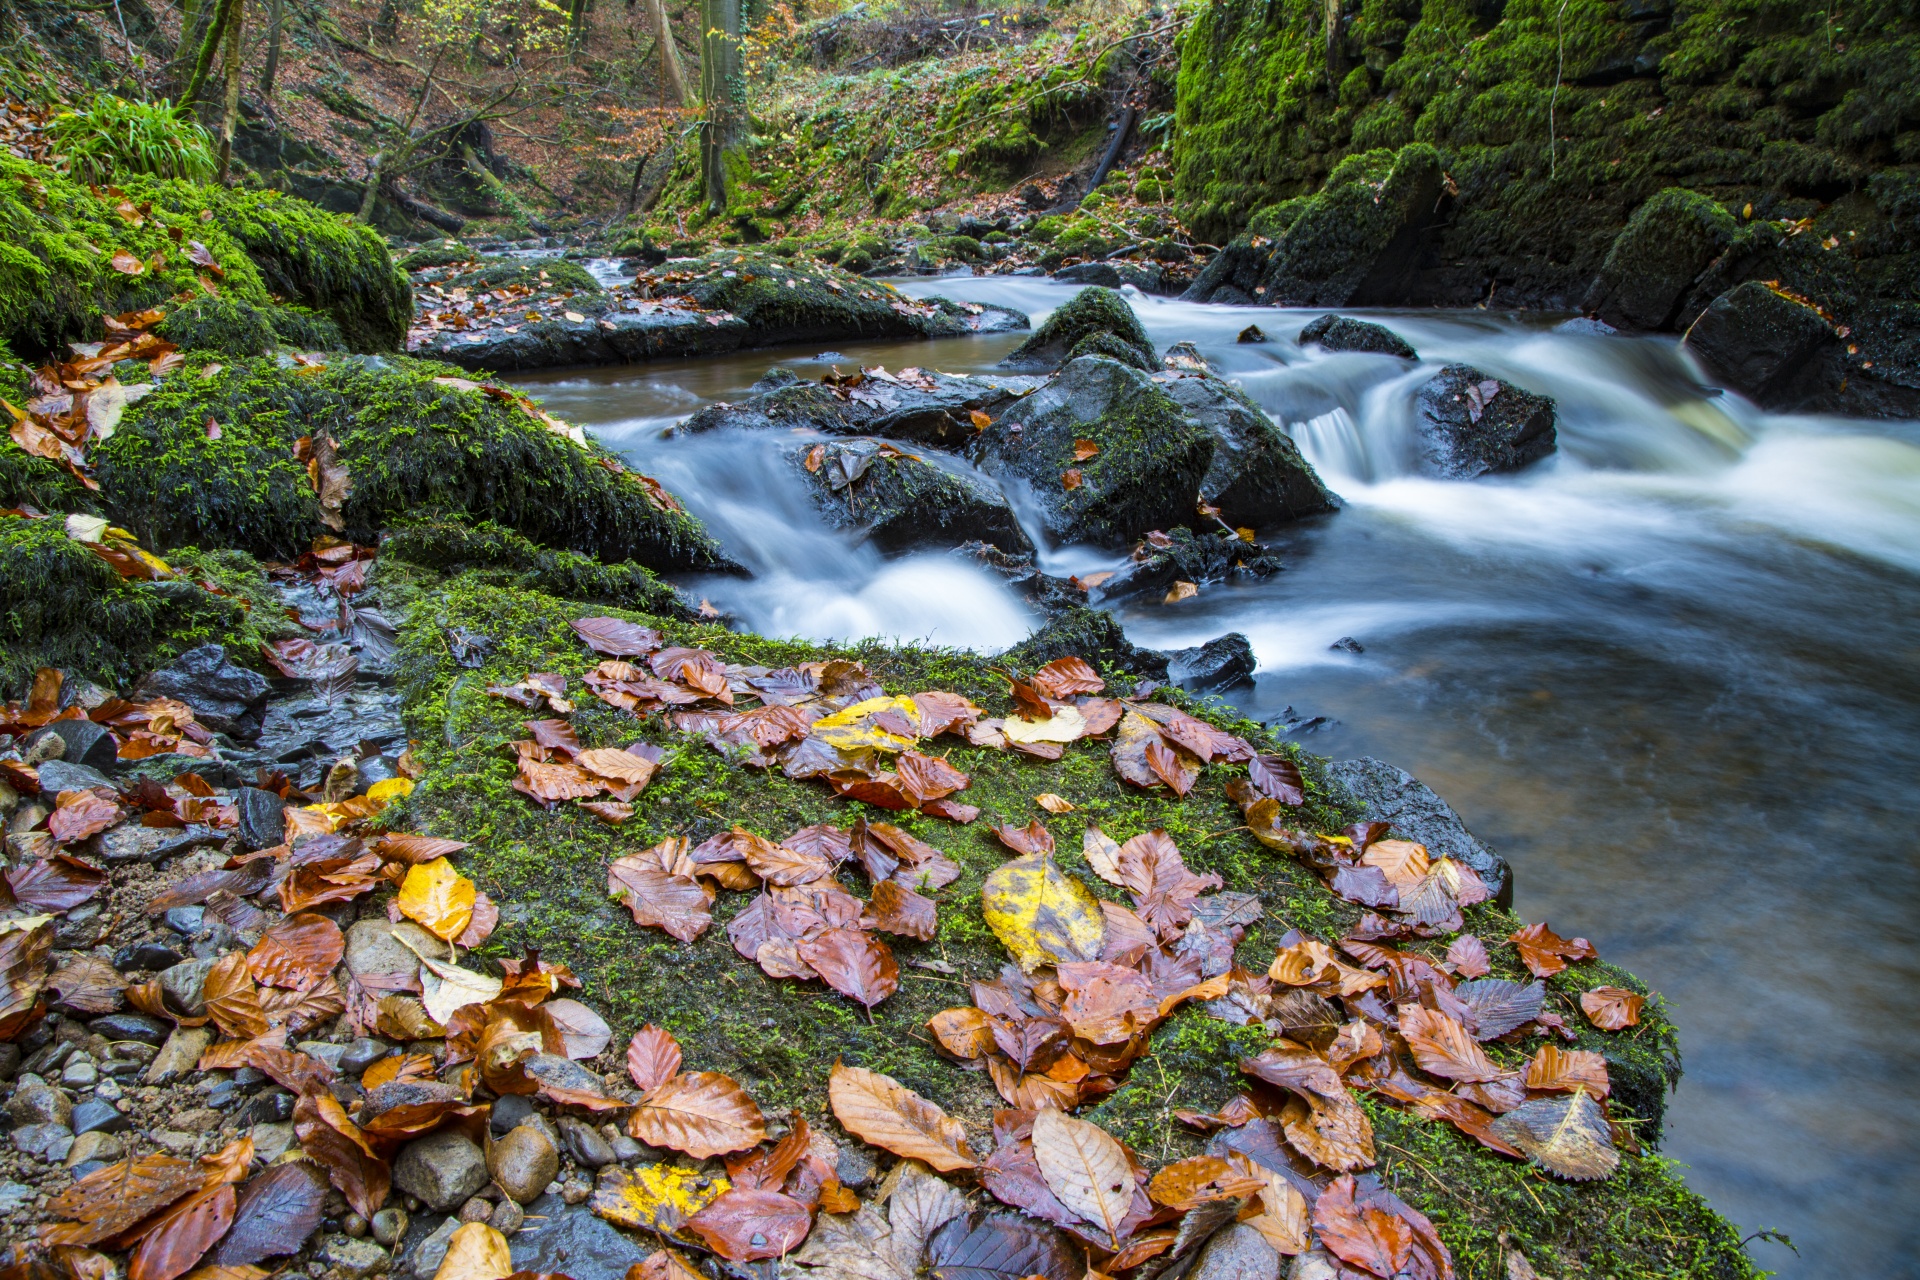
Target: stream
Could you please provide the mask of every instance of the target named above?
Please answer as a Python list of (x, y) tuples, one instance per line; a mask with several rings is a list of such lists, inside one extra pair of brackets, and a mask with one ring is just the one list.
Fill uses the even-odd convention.
[[(1789, 1277), (1913, 1274), (1920, 1248), (1920, 979), (1916, 934), (1920, 855), (1909, 811), (1920, 781), (1920, 425), (1769, 415), (1700, 387), (1672, 341), (1555, 332), (1552, 318), (1475, 311), (1371, 313), (1422, 352), (1420, 371), (1389, 357), (1300, 350), (1293, 337), (1318, 311), (1196, 306), (1127, 292), (1158, 347), (1188, 339), (1289, 430), (1345, 508), (1331, 516), (1260, 534), (1289, 567), (1260, 583), (1209, 586), (1179, 605), (1139, 602), (1119, 614), (1136, 642), (1173, 649), (1236, 630), (1250, 637), (1261, 669), (1229, 699), (1325, 756), (1380, 756), (1418, 775), (1515, 866), (1519, 913), (1589, 939), (1672, 1001), (1687, 1071), (1670, 1107), (1665, 1153), (1743, 1233), (1769, 1228), (1791, 1235), (1799, 1254), (1765, 1239), (1750, 1246), (1758, 1265)], [(754, 574), (686, 583), (757, 631), (822, 639), (878, 635), (995, 649), (1021, 640), (1036, 619), (988, 573), (939, 552), (887, 559), (824, 527), (778, 453), (787, 436), (662, 437), (663, 428), (710, 401), (735, 398), (775, 363), (818, 377), (833, 364), (985, 371), (1021, 340), (1014, 335), (922, 343), (847, 343), (825, 360), (802, 348), (515, 379), (673, 489)], [(1559, 452), (1518, 477), (1437, 482), (1410, 474), (1412, 391), (1435, 367), (1465, 361), (1559, 402)], [(1016, 306), (1040, 322), (1073, 288), (1036, 279), (954, 277), (901, 283), (904, 291)], [(1089, 572), (1115, 563), (1110, 552), (1054, 546), (1040, 557), (1050, 573)], [(1236, 344), (1249, 323), (1272, 341)]]

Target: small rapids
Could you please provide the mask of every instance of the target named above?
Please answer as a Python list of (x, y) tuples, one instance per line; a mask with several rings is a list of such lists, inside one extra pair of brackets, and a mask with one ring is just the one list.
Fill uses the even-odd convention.
[[(1920, 425), (1772, 415), (1703, 387), (1672, 341), (1558, 331), (1550, 318), (1473, 311), (1374, 313), (1422, 353), (1417, 370), (1389, 357), (1301, 350), (1294, 337), (1318, 312), (1199, 306), (1128, 294), (1157, 345), (1189, 340), (1289, 431), (1345, 506), (1335, 515), (1261, 533), (1289, 568), (1264, 582), (1213, 586), (1177, 606), (1140, 602), (1120, 614), (1136, 642), (1171, 649), (1240, 630), (1260, 661), (1256, 682), (1230, 695), (1248, 714), (1301, 730), (1312, 752), (1391, 759), (1437, 789), (1515, 868), (1520, 913), (1589, 938), (1673, 1002), (1687, 1073), (1670, 1109), (1665, 1153), (1689, 1166), (1686, 1180), (1746, 1230), (1784, 1230), (1801, 1252), (1756, 1242), (1755, 1260), (1787, 1277), (1910, 1274), (1920, 1243), (1920, 1121), (1909, 1101), (1920, 1081), (1920, 860), (1912, 816), (1920, 777)], [(888, 559), (823, 525), (783, 457), (790, 435), (663, 437), (664, 429), (706, 403), (738, 398), (775, 363), (818, 377), (834, 364), (986, 371), (1020, 339), (1001, 336), (929, 343), (873, 343), (530, 376), (522, 383), (674, 489), (753, 573), (686, 584), (761, 633), (822, 639), (879, 636), (994, 649), (1019, 641), (1037, 619), (988, 572), (937, 552)], [(1557, 400), (1559, 451), (1522, 475), (1471, 482), (1437, 482), (1413, 474), (1413, 394), (1427, 375), (1460, 361)], [(1037, 279), (951, 277), (906, 283), (905, 290), (1019, 307), (1038, 322), (1072, 290)], [(1043, 545), (1048, 571), (1085, 573), (1117, 562), (1109, 550)], [(1237, 343), (1250, 323), (1270, 341)]]

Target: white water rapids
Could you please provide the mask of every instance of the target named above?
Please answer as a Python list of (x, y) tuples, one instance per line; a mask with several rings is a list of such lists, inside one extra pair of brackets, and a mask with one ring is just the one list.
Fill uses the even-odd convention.
[[(1920, 1080), (1920, 861), (1913, 811), (1920, 781), (1920, 425), (1769, 415), (1701, 386), (1672, 341), (1556, 333), (1547, 319), (1480, 312), (1373, 313), (1421, 351), (1418, 370), (1387, 357), (1301, 350), (1293, 337), (1317, 312), (1199, 306), (1129, 294), (1156, 345), (1189, 340), (1291, 432), (1345, 508), (1333, 516), (1260, 533), (1289, 566), (1266, 582), (1207, 588), (1178, 606), (1143, 601), (1120, 614), (1136, 642), (1170, 649), (1238, 630), (1251, 639), (1261, 670), (1232, 700), (1259, 717), (1319, 725), (1301, 739), (1315, 753), (1387, 758), (1426, 780), (1515, 865), (1520, 913), (1594, 940), (1604, 957), (1638, 972), (1673, 1003), (1688, 1072), (1670, 1110), (1666, 1153), (1687, 1165), (1686, 1180), (1744, 1228), (1787, 1231), (1801, 1251), (1756, 1242), (1756, 1261), (1788, 1277), (1920, 1274), (1920, 1119), (1910, 1101)], [(660, 430), (706, 402), (734, 398), (774, 363), (818, 374), (831, 362), (984, 371), (1019, 340), (843, 345), (838, 361), (806, 363), (806, 350), (522, 378), (557, 414), (581, 422), (682, 496), (754, 575), (689, 583), (758, 631), (823, 639), (878, 635), (995, 649), (1022, 639), (1034, 622), (1024, 604), (986, 573), (938, 552), (887, 559), (824, 527), (779, 451), (790, 439), (721, 434), (662, 440)], [(1466, 362), (1558, 402), (1559, 451), (1519, 476), (1460, 483), (1418, 479), (1409, 466), (1413, 391), (1440, 363)], [(1040, 320), (1072, 290), (1040, 280), (984, 277), (911, 282), (906, 291), (1013, 305)], [(1085, 572), (1117, 559), (1111, 552), (1051, 546), (1042, 559), (1051, 572)], [(1249, 323), (1272, 340), (1236, 344)]]

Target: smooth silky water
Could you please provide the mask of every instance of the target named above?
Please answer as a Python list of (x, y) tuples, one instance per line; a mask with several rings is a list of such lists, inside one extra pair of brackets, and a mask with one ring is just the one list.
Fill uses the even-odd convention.
[[(1301, 351), (1293, 337), (1317, 312), (1191, 305), (1128, 294), (1158, 346), (1189, 339), (1291, 432), (1345, 508), (1332, 516), (1261, 533), (1289, 568), (1266, 582), (1209, 588), (1177, 606), (1144, 601), (1120, 613), (1137, 642), (1178, 648), (1236, 629), (1251, 638), (1261, 671), (1233, 700), (1251, 714), (1293, 726), (1307, 749), (1339, 758), (1374, 754), (1418, 774), (1516, 867), (1518, 911), (1593, 942), (1668, 998), (1683, 1034), (1686, 1075), (1672, 1102), (1665, 1150), (1699, 1191), (1747, 1231), (1776, 1228), (1800, 1247), (1754, 1242), (1759, 1264), (1789, 1277), (1920, 1275), (1920, 996), (1916, 996), (1916, 799), (1920, 799), (1920, 424), (1770, 416), (1701, 388), (1671, 341), (1561, 334), (1543, 319), (1474, 311), (1377, 314), (1422, 352), (1421, 370), (1386, 357)], [(758, 631), (826, 639), (880, 634), (994, 649), (1019, 640), (1035, 620), (992, 576), (940, 552), (886, 559), (823, 526), (782, 454), (794, 437), (662, 437), (663, 429), (707, 402), (738, 398), (771, 365), (987, 370), (1020, 340), (1016, 336), (920, 343), (841, 344), (829, 360), (800, 349), (520, 378), (558, 414), (581, 422), (681, 495), (754, 573), (686, 584)], [(1521, 476), (1456, 484), (1411, 475), (1411, 394), (1433, 367), (1459, 359), (1558, 401), (1559, 453)], [(1037, 280), (952, 277), (902, 288), (1018, 307), (1039, 321), (1072, 290)], [(1042, 554), (1050, 570), (1084, 572), (1115, 561), (1111, 552), (1060, 546)], [(1272, 341), (1236, 344), (1249, 323)]]

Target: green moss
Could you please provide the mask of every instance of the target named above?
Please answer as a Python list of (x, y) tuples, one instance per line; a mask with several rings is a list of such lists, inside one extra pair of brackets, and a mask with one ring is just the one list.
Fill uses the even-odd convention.
[[(307, 471), (292, 452), (298, 438), (331, 436), (352, 481), (344, 512), (348, 535), (366, 543), (408, 515), (432, 509), (496, 521), (532, 540), (613, 561), (633, 560), (662, 569), (714, 567), (724, 558), (693, 516), (660, 507), (641, 479), (596, 445), (576, 445), (519, 407), (476, 391), (450, 367), (404, 358), (339, 357), (324, 366), (284, 366), (271, 359), (230, 361), (210, 378), (190, 366), (130, 409), (115, 436), (93, 451), (104, 502), (117, 521), (159, 547), (197, 541), (276, 556), (296, 556), (323, 528)], [(218, 440), (204, 428), (209, 417), (222, 425)]]
[(1036, 332), (1005, 358), (1008, 368), (1056, 368), (1082, 340), (1096, 333), (1106, 333), (1132, 349), (1151, 367), (1154, 360), (1154, 349), (1139, 321), (1123, 297), (1111, 289), (1096, 286), (1083, 289), (1062, 306), (1053, 311)]
[(455, 243), (445, 243), (438, 245), (431, 245), (415, 250), (399, 260), (397, 265), (401, 270), (411, 273), (431, 268), (470, 262), (475, 258), (474, 250)]
[(404, 523), (388, 533), (381, 543), (380, 570), (393, 561), (404, 561), (444, 573), (478, 569), (500, 570), (499, 585), (543, 593), (561, 598), (610, 605), (687, 619), (697, 618), (697, 609), (675, 588), (659, 579), (652, 571), (630, 561), (607, 565), (577, 553), (541, 547), (512, 530), (488, 521), (471, 522), (451, 517), (429, 517)]
[[(238, 661), (252, 662), (264, 635), (240, 596), (216, 594), (199, 585), (190, 569), (192, 557), (184, 557), (176, 579), (150, 582), (123, 580), (105, 561), (66, 535), (62, 520), (0, 516), (0, 697), (21, 697), (35, 670), (45, 665), (116, 687), (202, 643), (225, 643)], [(281, 617), (276, 609), (268, 620), (278, 626)]]
[[(1132, 790), (1117, 781), (1102, 743), (1078, 744), (1052, 764), (941, 739), (933, 745), (972, 777), (964, 798), (984, 811), (969, 827), (907, 815), (902, 824), (958, 861), (962, 878), (936, 893), (940, 933), (932, 943), (889, 940), (901, 964), (901, 988), (868, 1015), (819, 984), (771, 980), (731, 950), (723, 926), (752, 896), (723, 890), (715, 904), (716, 924), (691, 945), (638, 926), (605, 893), (607, 862), (671, 836), (699, 839), (737, 823), (776, 838), (806, 823), (888, 816), (832, 797), (824, 787), (738, 767), (653, 718), (635, 721), (583, 693), (571, 721), (585, 744), (653, 741), (668, 755), (626, 826), (610, 828), (570, 805), (548, 812), (512, 790), (512, 742), (528, 713), (483, 693), (486, 685), (543, 669), (577, 679), (597, 661), (567, 626), (582, 606), (495, 586), (471, 572), (418, 592), (401, 633), (398, 663), (408, 725), (428, 770), (395, 821), (473, 842), (462, 864), (506, 910), (488, 951), (505, 956), (528, 944), (572, 965), (621, 1037), (650, 1020), (681, 1039), (690, 1069), (725, 1070), (767, 1110), (798, 1107), (815, 1123), (828, 1123), (824, 1083), (835, 1060), (886, 1072), (936, 1101), (981, 1135), (1001, 1102), (984, 1074), (964, 1070), (933, 1052), (923, 1023), (939, 1010), (968, 1002), (967, 981), (994, 976), (1007, 957), (979, 912), (980, 881), (1008, 855), (988, 831), (995, 822), (1044, 818), (1059, 839), (1058, 863), (1102, 895), (1115, 892), (1091, 874), (1079, 852), (1079, 829), (1092, 821), (1120, 839), (1157, 825), (1174, 837), (1191, 866), (1261, 898), (1265, 912), (1240, 950), (1252, 965), (1291, 927), (1328, 940), (1342, 936), (1360, 915), (1304, 869), (1251, 840), (1222, 788), (1236, 768), (1212, 766), (1186, 800)], [(1501, 1235), (1552, 1274), (1713, 1279), (1751, 1276), (1734, 1232), (1654, 1156), (1628, 1156), (1612, 1181), (1572, 1185), (1487, 1152), (1449, 1127), (1371, 1104), (1382, 1179), (1436, 1222), (1464, 1278), (1496, 1280), (1506, 1274)], [(1088, 1116), (1129, 1141), (1153, 1165), (1198, 1151), (1203, 1141), (1172, 1120), (1173, 1109), (1213, 1110), (1240, 1089), (1239, 1061), (1265, 1045), (1264, 1029), (1230, 1026), (1189, 1007), (1156, 1031), (1151, 1052)], [(774, 666), (839, 657), (863, 660), (891, 693), (950, 688), (1004, 715), (1007, 685), (980, 657), (936, 649), (802, 645), (640, 617), (666, 629), (669, 643), (703, 645), (726, 661)], [(1625, 1037), (1596, 1033), (1573, 1013), (1579, 990), (1623, 975), (1588, 961), (1549, 983), (1551, 1005), (1612, 1061), (1617, 1101), (1637, 1064), (1664, 1082), (1676, 1068), (1672, 1031), (1657, 1000)], [(1171, 695), (1178, 705), (1301, 763), (1309, 795), (1301, 823), (1328, 831), (1350, 819), (1315, 761), (1217, 703)], [(1470, 907), (1467, 925), (1487, 940), (1496, 973), (1517, 977), (1523, 968), (1505, 937), (1518, 923), (1508, 912)], [(478, 671), (457, 667), (442, 638), (454, 626), (490, 636), (495, 647)], [(1070, 816), (1046, 818), (1031, 799), (1041, 791), (1063, 795), (1080, 807)], [(1000, 660), (1018, 672), (1042, 655), (1021, 653)], [(1437, 958), (1445, 938), (1412, 946)], [(1494, 1053), (1512, 1058), (1525, 1050), (1494, 1044)], [(1096, 656), (1110, 680), (1122, 673)], [(861, 892), (857, 871), (842, 878)]]
[(559, 292), (569, 290), (582, 293), (599, 293), (602, 289), (590, 272), (577, 263), (557, 258), (492, 262), (451, 274), (442, 285), (459, 285), (477, 289), (500, 289), (522, 285), (536, 292)]
[(29, 454), (9, 442), (0, 448), (0, 509), (29, 508), (44, 514), (97, 512), (97, 498), (64, 467), (51, 460)]
[(258, 306), (235, 298), (203, 296), (170, 310), (155, 332), (184, 349), (196, 349), (236, 356), (262, 356), (283, 344), (301, 351), (343, 350), (346, 344), (337, 324), (328, 316), (303, 307), (278, 305)]

